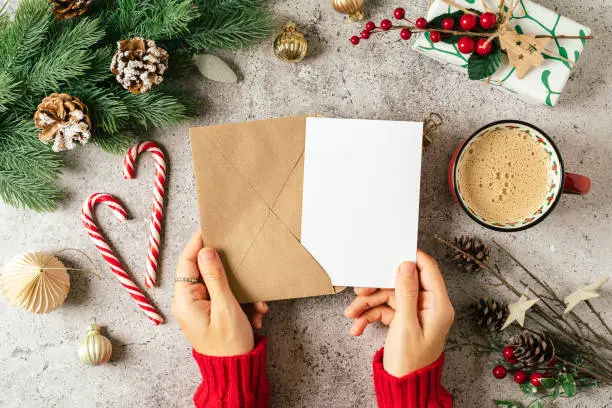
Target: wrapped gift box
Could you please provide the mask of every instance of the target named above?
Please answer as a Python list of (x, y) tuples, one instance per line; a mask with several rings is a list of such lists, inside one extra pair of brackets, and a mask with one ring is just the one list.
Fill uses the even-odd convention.
[[(502, 64), (490, 80), (490, 85), (502, 88), (515, 94), (522, 99), (530, 103), (552, 106), (555, 105), (568, 80), (573, 68), (571, 64), (561, 58), (549, 55), (544, 55), (544, 62), (538, 67), (532, 68), (524, 78), (520, 79), (516, 76), (514, 68), (508, 63), (507, 56), (503, 54)], [(513, 28), (520, 27), (516, 30), (526, 34), (549, 35), (564, 35), (587, 36), (591, 34), (591, 29), (546, 8), (528, 0), (522, 0), (514, 12), (510, 24)], [(413, 49), (439, 61), (450, 64), (460, 70), (467, 71), (467, 63), (469, 56), (459, 53), (456, 44), (447, 44), (443, 42), (432, 43), (427, 33), (418, 38), (413, 45)], [(586, 41), (585, 39), (553, 39), (546, 48), (552, 54), (560, 56), (577, 63)], [(456, 9), (438, 0), (434, 0), (426, 16), (428, 21), (440, 15), (454, 12)], [(456, 0), (456, 4), (463, 7), (483, 11), (483, 6), (479, 0)]]

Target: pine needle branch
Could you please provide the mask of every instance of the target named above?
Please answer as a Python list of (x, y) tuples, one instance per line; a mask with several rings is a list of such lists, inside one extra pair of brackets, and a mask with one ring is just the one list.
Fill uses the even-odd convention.
[(123, 155), (134, 142), (134, 137), (132, 134), (125, 132), (111, 134), (107, 134), (103, 132), (97, 132), (94, 138), (93, 137), (93, 142), (97, 145), (103, 150), (110, 153), (118, 155)]
[(27, 78), (33, 90), (43, 92), (60, 88), (60, 84), (82, 76), (91, 66), (92, 56), (91, 48), (104, 36), (104, 31), (97, 20), (82, 18), (75, 22), (71, 21), (57, 22), (51, 32), (49, 41), (43, 48), (38, 60), (33, 67)]
[(54, 211), (56, 207), (56, 203), (62, 196), (53, 185), (46, 181), (34, 178), (29, 178), (23, 177), (12, 171), (0, 168), (0, 198), (7, 204), (17, 208), (27, 208), (39, 212)]
[(159, 87), (145, 94), (136, 95), (126, 92), (122, 100), (130, 107), (129, 112), (132, 120), (146, 129), (152, 126), (158, 128), (164, 128), (178, 123), (188, 118), (192, 115), (190, 103), (188, 99), (182, 98), (178, 95), (174, 95), (167, 91), (167, 87)]
[(36, 149), (24, 146), (0, 151), (0, 168), (17, 174), (24, 178), (38, 179), (42, 181), (53, 181), (61, 171), (62, 163), (60, 156), (41, 145), (41, 147)]
[(100, 130), (110, 134), (119, 132), (119, 130), (128, 126), (130, 116), (125, 101), (117, 95), (110, 93), (108, 88), (103, 88), (99, 87), (95, 84), (85, 82), (77, 84), (77, 86), (66, 89), (68, 93), (79, 98), (87, 105), (90, 117), (93, 121), (94, 137), (96, 136), (95, 130)]
[(52, 24), (53, 20), (50, 3), (45, 0), (22, 0), (18, 9), (16, 10), (14, 20), (6, 25), (0, 45), (0, 69), (4, 69), (19, 78), (21, 74), (28, 72), (32, 64), (32, 57), (38, 54), (41, 46), (47, 38), (47, 34)]
[(12, 103), (13, 103), (18, 99), (20, 94), (19, 89), (21, 83), (15, 80), (11, 75), (6, 72), (0, 72), (0, 113), (7, 111)]
[(266, 37), (272, 33), (274, 26), (271, 18), (265, 9), (259, 7), (249, 10), (236, 9), (232, 11), (221, 8), (210, 11), (197, 20), (197, 24), (194, 24), (191, 35), (187, 36), (185, 40), (189, 46), (193, 47), (196, 51), (220, 49), (237, 49), (251, 45), (256, 41)]

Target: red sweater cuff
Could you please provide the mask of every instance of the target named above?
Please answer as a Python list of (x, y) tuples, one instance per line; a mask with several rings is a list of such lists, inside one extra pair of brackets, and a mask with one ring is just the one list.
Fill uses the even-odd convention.
[(419, 370), (399, 378), (393, 376), (385, 371), (383, 364), (384, 347), (375, 354), (373, 364), (374, 382), (379, 408), (452, 408), (453, 404), (451, 395), (441, 386), (441, 378), (444, 361), (444, 354), (434, 363)]
[(216, 357), (204, 355), (193, 350), (193, 356), (198, 364), (203, 379), (194, 397), (194, 403), (197, 408), (267, 408), (269, 404), (270, 389), (266, 374), (266, 341), (264, 337), (256, 337), (256, 346), (251, 352), (242, 355), (227, 357)]

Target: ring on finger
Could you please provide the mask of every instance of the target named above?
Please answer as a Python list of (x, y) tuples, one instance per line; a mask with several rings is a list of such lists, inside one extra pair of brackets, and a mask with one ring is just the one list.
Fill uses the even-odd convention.
[(178, 281), (184, 282), (195, 283), (199, 283), (199, 279), (197, 278), (179, 277), (177, 277), (173, 280), (176, 282), (180, 282)]

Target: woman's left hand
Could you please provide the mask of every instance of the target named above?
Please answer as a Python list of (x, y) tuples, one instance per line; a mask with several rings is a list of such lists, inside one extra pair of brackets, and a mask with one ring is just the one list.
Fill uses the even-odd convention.
[(267, 304), (259, 301), (253, 305), (253, 315), (250, 323), (242, 308), (231, 291), (223, 265), (216, 251), (209, 247), (203, 248), (201, 232), (199, 229), (192, 237), (180, 256), (176, 271), (176, 278), (202, 278), (204, 283), (194, 283), (182, 281), (175, 281), (172, 309), (174, 315), (182, 329), (196, 351), (201, 354), (218, 357), (239, 355), (248, 353), (254, 349), (254, 336), (251, 324), (256, 328), (261, 328), (263, 316), (268, 310)]

